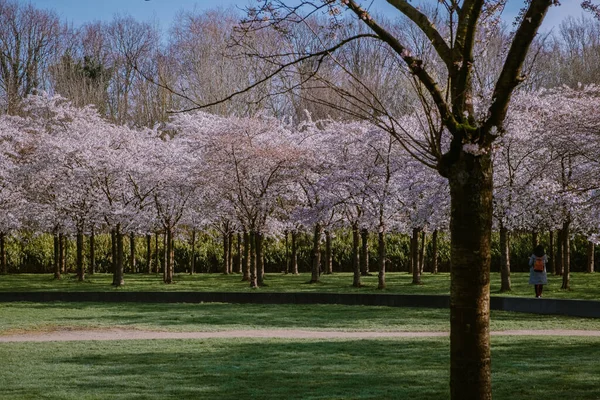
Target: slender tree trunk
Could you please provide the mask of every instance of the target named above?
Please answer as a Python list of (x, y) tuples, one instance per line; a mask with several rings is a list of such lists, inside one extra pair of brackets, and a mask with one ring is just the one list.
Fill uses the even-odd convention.
[(163, 279), (164, 283), (172, 283), (168, 281), (169, 279), (169, 272), (168, 270), (169, 260), (168, 256), (169, 252), (169, 234), (167, 231), (168, 229), (164, 231), (163, 238), (163, 258), (162, 263)]
[(257, 282), (258, 286), (264, 286), (264, 250), (263, 246), (264, 242), (264, 236), (262, 232), (257, 231), (255, 235), (255, 239), (257, 272)]
[(95, 248), (95, 231), (93, 227), (92, 226), (89, 241), (89, 252), (90, 264), (89, 271), (91, 275), (94, 275), (96, 271), (96, 267)]
[(223, 260), (222, 273), (226, 275), (228, 274), (229, 268), (229, 258), (228, 260), (229, 254), (229, 236), (227, 232), (226, 232), (222, 234), (223, 244)]
[(557, 246), (555, 264), (555, 274), (559, 276), (563, 274), (564, 266), (564, 255), (563, 257), (564, 250), (564, 246), (563, 233), (561, 228), (557, 233)]
[(532, 245), (532, 249), (535, 249), (539, 243), (539, 235), (537, 230), (533, 230), (531, 234)]
[(65, 250), (65, 238), (63, 234), (59, 234), (59, 261), (60, 269), (62, 273), (66, 273)]
[(507, 228), (500, 224), (500, 244), (501, 266), (501, 287), (500, 291), (503, 292), (511, 291), (510, 263), (510, 234)]
[(563, 260), (563, 277), (561, 289), (567, 290), (570, 289), (570, 219), (567, 219), (563, 224)]
[(594, 256), (595, 246), (593, 242), (589, 241), (588, 243), (587, 252), (587, 272), (589, 273), (593, 273), (595, 272), (594, 265)]
[(190, 266), (190, 273), (191, 275), (195, 274), (195, 268), (196, 248), (196, 230), (192, 229), (191, 245)]
[(438, 271), (438, 230), (434, 230), (431, 240), (432, 240), (432, 273), (437, 275)]
[(325, 273), (328, 274), (332, 274), (333, 272), (333, 263), (332, 242), (331, 233), (328, 229), (325, 232)]
[(131, 232), (130, 235), (129, 239), (130, 243), (130, 272), (132, 273), (136, 273), (137, 271), (137, 266), (135, 256), (135, 236), (134, 232)]
[(361, 230), (361, 241), (362, 247), (361, 245), (360, 260), (360, 270), (362, 276), (370, 276), (369, 269), (368, 234), (368, 230), (365, 228)]
[(314, 228), (313, 243), (312, 253), (312, 257), (311, 279), (309, 283), (318, 283), (320, 275), (320, 262), (321, 254), (320, 243), (321, 239), (322, 227), (320, 223), (316, 223)]
[(83, 232), (79, 229), (76, 235), (76, 265), (78, 281), (84, 281), (85, 279), (84, 266), (83, 253), (84, 241)]
[(424, 230), (421, 233), (421, 246), (419, 250), (419, 260), (420, 274), (422, 275), (424, 271), (425, 257), (426, 238), (426, 234)]
[(159, 233), (155, 231), (155, 255), (154, 253), (155, 259), (154, 265), (155, 267), (155, 272), (157, 275), (160, 271), (159, 272), (160, 265), (160, 261), (159, 242)]
[(117, 243), (116, 228), (112, 228), (114, 229), (111, 229), (111, 271), (113, 275), (113, 280), (112, 284), (113, 286), (117, 286), (116, 278), (117, 276)]
[(119, 287), (124, 285), (124, 243), (123, 234), (121, 230), (120, 224), (117, 224), (116, 229), (116, 237), (117, 245), (116, 254), (117, 252), (115, 274), (113, 281), (115, 282), (115, 286)]
[(353, 287), (361, 287), (360, 258), (359, 254), (360, 238), (359, 230), (357, 224), (352, 224), (352, 255), (353, 277)]
[[(58, 233), (54, 233), (53, 237), (54, 251), (54, 279), (61, 279), (61, 269), (59, 251), (59, 237)], [(2, 254), (4, 254), (4, 249), (5, 248), (1, 249)], [(4, 242), (4, 240), (2, 240), (2, 245)]]
[(233, 273), (233, 260), (232, 256), (233, 242), (233, 233), (231, 232), (227, 235), (229, 236), (228, 243), (228, 262), (229, 260), (228, 267), (228, 273), (231, 274)]
[(250, 288), (257, 288), (258, 286), (256, 254), (256, 232), (253, 230), (251, 230), (249, 236), (250, 249), (249, 253), (250, 265)]
[[(6, 252), (6, 236), (4, 232), (0, 232), (0, 264), (1, 270), (4, 275), (8, 274), (8, 270)], [(60, 278), (60, 273), (58, 277), (57, 279), (56, 276), (55, 275), (55, 280)]]
[(243, 256), (243, 276), (242, 281), (251, 281), (250, 260), (250, 234), (245, 229), (243, 232), (244, 241)]
[(386, 273), (385, 269), (386, 257), (387, 257), (386, 253), (385, 230), (383, 226), (384, 225), (380, 225), (378, 236), (378, 273), (378, 289), (386, 289), (385, 273)]
[(554, 231), (551, 229), (549, 232), (549, 249), (548, 253), (550, 256), (547, 265), (548, 269), (547, 273), (554, 273), (555, 269), (555, 256), (554, 235)]
[(451, 363), (450, 380), (451, 398), (455, 400), (487, 400), (491, 399), (491, 367), (489, 318), (490, 302), (490, 276), (491, 248), (493, 176), (491, 154), (475, 156), (462, 152), (448, 173), (451, 196), (451, 254), (450, 335)]
[(288, 239), (289, 233), (286, 229), (284, 232), (285, 252), (285, 271), (284, 269), (285, 275), (289, 273), (290, 262), (289, 255), (289, 243)]
[(236, 248), (237, 257), (236, 260), (236, 273), (241, 274), (242, 274), (242, 236), (240, 232), (237, 233)]
[(146, 262), (147, 260), (146, 269), (148, 274), (152, 274), (152, 251), (151, 247), (152, 239), (152, 235), (150, 234), (146, 234)]
[(297, 235), (298, 235), (297, 231), (293, 230), (291, 234), (291, 267), (293, 275), (298, 275), (299, 273), (298, 269), (297, 250)]
[(165, 245), (166, 249), (165, 256), (166, 254), (165, 272), (165, 276), (164, 283), (169, 284), (173, 283), (174, 261), (173, 235), (173, 231), (171, 227), (166, 228), (166, 238)]
[(421, 284), (421, 275), (420, 270), (418, 253), (419, 245), (419, 240), (420, 228), (413, 228), (412, 236), (411, 241), (411, 266), (413, 279), (411, 283), (419, 285)]

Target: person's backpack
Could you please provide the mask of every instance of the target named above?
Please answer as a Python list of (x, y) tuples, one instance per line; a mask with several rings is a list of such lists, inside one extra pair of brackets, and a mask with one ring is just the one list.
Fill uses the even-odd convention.
[(544, 257), (537, 257), (536, 255), (533, 266), (534, 271), (541, 272), (545, 271), (544, 270)]

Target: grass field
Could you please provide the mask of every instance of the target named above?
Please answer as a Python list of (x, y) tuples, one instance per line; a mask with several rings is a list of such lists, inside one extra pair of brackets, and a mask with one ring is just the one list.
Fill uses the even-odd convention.
[[(106, 274), (87, 275), (85, 282), (78, 282), (72, 274), (57, 281), (49, 274), (21, 274), (0, 276), (0, 291), (109, 291), (113, 290), (126, 291), (212, 291), (241, 292), (255, 290), (267, 292), (325, 292), (348, 293), (382, 293), (377, 288), (377, 275), (362, 277), (363, 288), (352, 288), (352, 275), (348, 273), (338, 273), (331, 275), (322, 275), (320, 284), (306, 284), (310, 279), (310, 274), (291, 275), (277, 274), (267, 274), (265, 280), (266, 286), (252, 290), (247, 282), (242, 282), (240, 275), (204, 274), (189, 275), (181, 274), (175, 276), (175, 283), (170, 285), (163, 284), (161, 275), (129, 274), (125, 275), (125, 286), (118, 288), (111, 287), (112, 275)], [(549, 284), (544, 287), (544, 297), (551, 298), (600, 300), (600, 274), (572, 273), (571, 278), (571, 290), (561, 290), (562, 277), (549, 275)], [(387, 287), (383, 293), (414, 294), (449, 294), (450, 280), (449, 274), (443, 273), (434, 275), (426, 273), (422, 277), (422, 285), (412, 285), (412, 276), (406, 273), (389, 273), (386, 275)], [(500, 294), (500, 275), (492, 272), (491, 279), (491, 295), (533, 297), (533, 288), (528, 283), (528, 273), (514, 273), (511, 275), (513, 291)]]

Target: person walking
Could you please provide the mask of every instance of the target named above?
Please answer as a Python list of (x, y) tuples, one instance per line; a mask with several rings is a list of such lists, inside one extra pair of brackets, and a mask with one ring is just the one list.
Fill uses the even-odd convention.
[(534, 251), (529, 260), (530, 271), (529, 284), (534, 285), (536, 298), (542, 298), (543, 285), (547, 284), (547, 278), (546, 265), (548, 260), (544, 250), (543, 246), (539, 245), (535, 247)]

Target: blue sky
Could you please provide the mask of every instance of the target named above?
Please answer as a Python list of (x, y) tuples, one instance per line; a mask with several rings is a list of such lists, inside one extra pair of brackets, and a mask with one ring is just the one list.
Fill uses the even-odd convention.
[[(72, 23), (77, 26), (83, 23), (97, 20), (110, 21), (115, 14), (127, 14), (143, 21), (157, 21), (163, 30), (167, 30), (174, 20), (178, 10), (202, 10), (207, 9), (237, 7), (241, 9), (251, 4), (256, 4), (254, 0), (152, 0), (148, 1), (142, 0), (16, 0), (22, 2), (29, 1), (39, 8), (53, 9), (62, 19)], [(552, 8), (542, 28), (544, 30), (557, 26), (566, 15), (581, 16), (580, 0), (562, 0), (562, 6)], [(396, 11), (384, 0), (372, 0), (372, 9), (391, 16)], [(506, 15), (507, 20), (513, 18), (523, 1), (510, 0)], [(369, 4), (366, 0), (363, 4)]]

